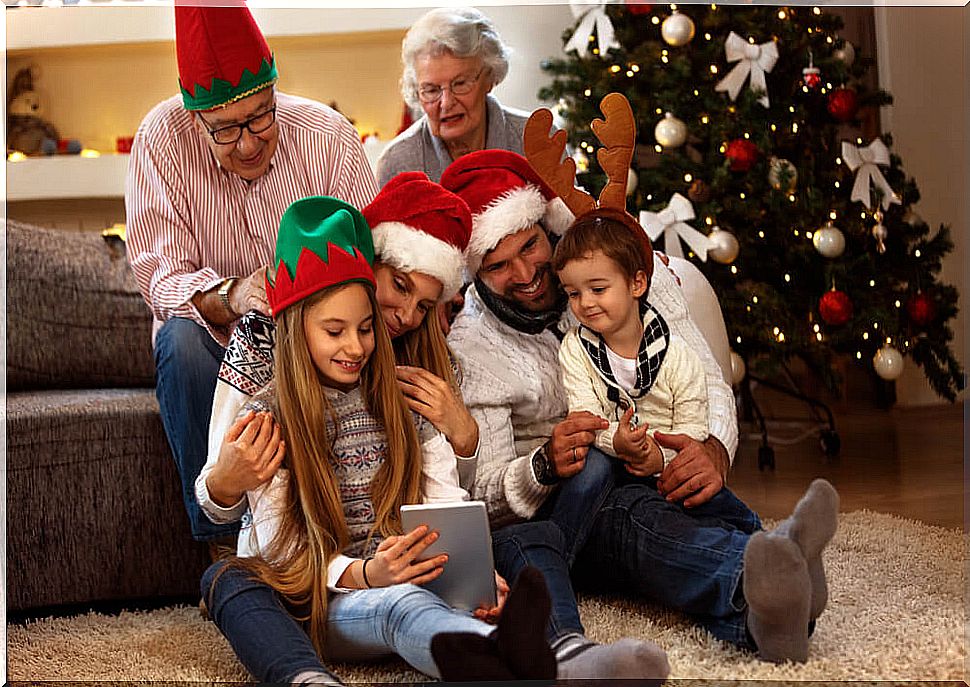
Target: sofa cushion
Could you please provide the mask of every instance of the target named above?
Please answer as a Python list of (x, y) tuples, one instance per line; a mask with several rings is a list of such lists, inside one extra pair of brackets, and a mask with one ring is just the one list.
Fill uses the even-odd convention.
[(7, 351), (7, 390), (55, 388), (145, 387), (154, 385), (154, 366), (151, 347), (151, 314), (140, 294), (126, 258), (124, 244), (118, 239), (106, 239), (98, 233), (58, 230), (6, 221)]
[(12, 610), (109, 600), (197, 594), (199, 578), (208, 561), (207, 546), (193, 541), (180, 495), (180, 483), (159, 416), (157, 402), (152, 389), (108, 389), (93, 391), (38, 391), (7, 394), (6, 502), (7, 506), (7, 607)]

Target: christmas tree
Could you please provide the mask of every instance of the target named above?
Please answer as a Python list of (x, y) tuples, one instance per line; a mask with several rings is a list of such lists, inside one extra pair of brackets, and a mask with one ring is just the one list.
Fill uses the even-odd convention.
[(933, 233), (911, 208), (920, 198), (915, 180), (906, 176), (888, 135), (863, 140), (859, 114), (892, 100), (887, 92), (867, 89), (861, 80), (873, 61), (856, 57), (854, 47), (839, 37), (843, 19), (813, 7), (658, 6), (632, 4), (590, 6), (563, 35), (566, 57), (542, 64), (554, 80), (538, 94), (561, 117), (578, 170), (577, 182), (596, 193), (606, 181), (594, 154), (597, 142), (590, 128), (603, 96), (617, 90), (628, 97), (638, 122), (628, 210), (640, 219), (658, 249), (693, 260), (718, 292), (733, 351), (763, 372), (801, 357), (834, 391), (840, 382), (833, 370), (833, 356), (842, 353), (888, 380), (897, 378), (907, 357), (920, 366), (938, 395), (952, 401), (964, 384), (964, 374), (952, 352), (950, 322), (957, 312), (957, 289), (938, 280), (942, 258), (953, 248), (946, 225)]

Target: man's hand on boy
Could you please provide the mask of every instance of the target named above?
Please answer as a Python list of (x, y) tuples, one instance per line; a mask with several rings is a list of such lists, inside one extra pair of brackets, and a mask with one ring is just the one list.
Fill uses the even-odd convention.
[(563, 421), (557, 424), (545, 448), (547, 458), (551, 461), (556, 475), (561, 478), (570, 477), (582, 471), (590, 445), (595, 439), (595, 433), (609, 427), (608, 421), (588, 411), (570, 412)]
[(658, 491), (670, 501), (681, 502), (687, 508), (702, 505), (715, 496), (726, 484), (726, 479), (729, 463), (727, 453), (716, 439), (710, 438), (704, 443), (683, 434), (668, 434), (656, 431), (655, 438), (661, 446), (677, 451), (677, 455), (664, 469), (658, 481)]

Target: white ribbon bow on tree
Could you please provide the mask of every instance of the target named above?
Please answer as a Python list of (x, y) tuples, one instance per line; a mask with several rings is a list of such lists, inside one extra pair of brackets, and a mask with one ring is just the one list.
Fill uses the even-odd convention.
[(758, 101), (765, 107), (769, 107), (765, 74), (771, 72), (779, 57), (777, 45), (773, 40), (759, 45), (751, 44), (732, 31), (725, 42), (727, 62), (739, 62), (717, 85), (715, 91), (727, 91), (732, 101), (736, 99), (746, 79), (750, 73), (749, 87), (753, 90), (765, 93)]
[(890, 162), (889, 150), (882, 140), (877, 138), (864, 148), (860, 148), (847, 141), (842, 141), (842, 159), (851, 170), (857, 172), (851, 195), (851, 200), (863, 202), (868, 209), (872, 207), (870, 188), (870, 180), (882, 191), (882, 205), (884, 210), (888, 210), (891, 203), (901, 204), (901, 200), (894, 192), (877, 165), (889, 166)]
[(612, 48), (617, 49), (622, 47), (615, 38), (614, 28), (604, 8), (611, 0), (570, 0), (570, 8), (575, 19), (583, 18), (576, 30), (564, 48), (565, 52), (575, 49), (580, 57), (585, 57), (593, 30), (595, 25), (599, 55), (604, 60), (607, 56), (607, 51)]
[(681, 238), (704, 263), (707, 259), (707, 253), (713, 246), (713, 242), (685, 222), (695, 218), (694, 210), (689, 200), (679, 193), (675, 193), (666, 208), (659, 213), (640, 211), (640, 223), (651, 240), (655, 242), (660, 235), (664, 234), (664, 249), (667, 254), (677, 257), (684, 257), (680, 244)]

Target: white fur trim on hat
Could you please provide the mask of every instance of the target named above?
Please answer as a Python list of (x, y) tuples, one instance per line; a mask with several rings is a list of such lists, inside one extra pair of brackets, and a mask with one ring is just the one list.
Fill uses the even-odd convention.
[(375, 255), (378, 260), (405, 272), (417, 271), (439, 280), (443, 287), (439, 301), (448, 300), (456, 294), (462, 285), (463, 281), (464, 256), (456, 247), (425, 232), (400, 222), (383, 222), (372, 228)]
[(466, 254), (468, 272), (473, 275), (477, 272), (486, 253), (495, 248), (502, 239), (541, 221), (544, 228), (557, 235), (562, 235), (575, 218), (563, 201), (557, 197), (548, 202), (536, 185), (530, 184), (510, 191), (500, 196), (490, 203), (484, 210), (473, 217), (473, 228)]

